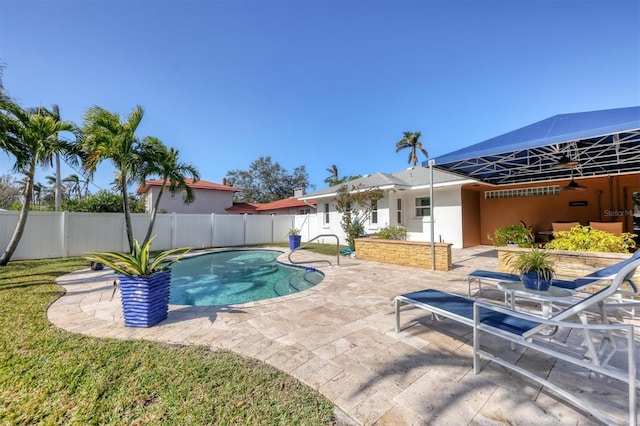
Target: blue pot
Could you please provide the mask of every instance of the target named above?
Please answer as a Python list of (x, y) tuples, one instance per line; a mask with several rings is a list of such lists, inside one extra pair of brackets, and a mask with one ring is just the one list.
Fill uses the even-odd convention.
[(168, 314), (169, 297), (171, 278), (171, 270), (167, 270), (157, 272), (149, 276), (119, 276), (121, 296), (125, 326), (130, 327), (139, 327), (148, 328), (167, 318)]
[(542, 276), (541, 276), (536, 272), (531, 271), (521, 275), (521, 280), (525, 288), (532, 290), (539, 291), (548, 291), (552, 281), (552, 278), (546, 279)]
[(301, 243), (301, 236), (299, 235), (291, 235), (290, 234), (289, 239), (290, 250), (293, 250), (299, 247)]

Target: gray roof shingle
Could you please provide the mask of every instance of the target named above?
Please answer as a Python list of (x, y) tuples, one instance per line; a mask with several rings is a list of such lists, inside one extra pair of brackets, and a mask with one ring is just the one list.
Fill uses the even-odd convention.
[[(391, 174), (378, 172), (368, 175), (337, 185), (308, 194), (300, 198), (307, 199), (319, 198), (330, 195), (335, 194), (340, 187), (344, 185), (353, 186), (361, 186), (364, 188), (400, 188), (407, 189), (418, 186), (428, 186), (430, 182), (429, 169), (424, 167), (412, 167), (405, 170)], [(469, 180), (464, 177), (434, 169), (434, 184), (446, 183)]]

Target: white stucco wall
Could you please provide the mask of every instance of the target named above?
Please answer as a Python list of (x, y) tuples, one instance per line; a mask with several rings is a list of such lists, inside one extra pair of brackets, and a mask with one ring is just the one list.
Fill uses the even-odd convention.
[[(159, 210), (171, 213), (211, 214), (209, 213), (224, 214), (228, 213), (225, 209), (233, 205), (233, 191), (223, 191), (200, 189), (194, 189), (195, 197), (195, 201), (190, 204), (185, 204), (183, 200), (185, 196), (183, 192), (176, 193), (173, 199), (169, 190), (165, 189), (160, 202)], [(161, 188), (155, 186), (150, 188), (147, 193), (145, 203), (149, 213)]]
[[(402, 221), (401, 225), (407, 228), (409, 239), (413, 241), (430, 241), (430, 217), (416, 217), (415, 198), (429, 197), (429, 188), (422, 190), (389, 191), (385, 193), (385, 197), (378, 201), (378, 225), (367, 222), (365, 229), (368, 234), (375, 234), (379, 229), (389, 226), (398, 226), (397, 215), (397, 200), (400, 199), (402, 204), (401, 217)], [(434, 196), (435, 240), (451, 243), (454, 248), (462, 248), (463, 241), (462, 230), (461, 185), (434, 188)], [(333, 205), (333, 198), (318, 199), (318, 209), (317, 234), (330, 233), (338, 235), (341, 239), (341, 244), (346, 244), (345, 235), (340, 224), (341, 216), (335, 209)], [(324, 203), (330, 204), (329, 224), (324, 223)]]

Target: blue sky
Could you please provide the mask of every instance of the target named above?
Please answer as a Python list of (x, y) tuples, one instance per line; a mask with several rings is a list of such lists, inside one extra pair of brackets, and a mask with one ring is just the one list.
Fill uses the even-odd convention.
[[(95, 104), (126, 116), (139, 103), (146, 111), (137, 135), (151, 135), (180, 150), (181, 159), (198, 167), (204, 180), (220, 182), (230, 169), (247, 169), (257, 157), (268, 155), (289, 170), (305, 164), (312, 184), (323, 189), (328, 167), (336, 163), (341, 175), (399, 171), (407, 167), (408, 152), (395, 153), (394, 147), (404, 131), (421, 131), (424, 144), (432, 158), (558, 114), (640, 105), (640, 1), (339, 1), (60, 1), (0, 0), (0, 60), (5, 66), (3, 82), (6, 89), (23, 107), (58, 104), (63, 118), (80, 123), (87, 108)], [(106, 161), (99, 168), (92, 191), (108, 187), (114, 171)], [(10, 171), (12, 159), (0, 153), (0, 174)], [(54, 170), (40, 170), (35, 179), (41, 182)], [(65, 167), (63, 177), (74, 172)]]

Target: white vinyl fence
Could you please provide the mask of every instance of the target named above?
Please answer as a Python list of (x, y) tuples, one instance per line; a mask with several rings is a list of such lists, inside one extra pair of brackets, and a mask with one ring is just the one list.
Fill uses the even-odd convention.
[[(287, 232), (294, 227), (301, 230), (303, 242), (316, 235), (316, 215), (248, 215), (204, 214), (159, 214), (156, 219), (153, 234), (155, 238), (152, 245), (153, 250), (160, 250), (178, 247), (192, 247), (196, 248), (240, 246), (288, 241)], [(37, 212), (30, 212), (24, 232), (12, 260), (51, 258), (79, 256), (91, 251), (114, 251), (125, 252), (129, 251), (124, 222), (124, 215), (120, 213)], [(19, 211), (0, 211), (0, 250), (4, 251), (14, 232), (18, 219)], [(132, 225), (135, 238), (140, 241), (144, 240), (150, 219), (150, 214), (132, 214)]]

